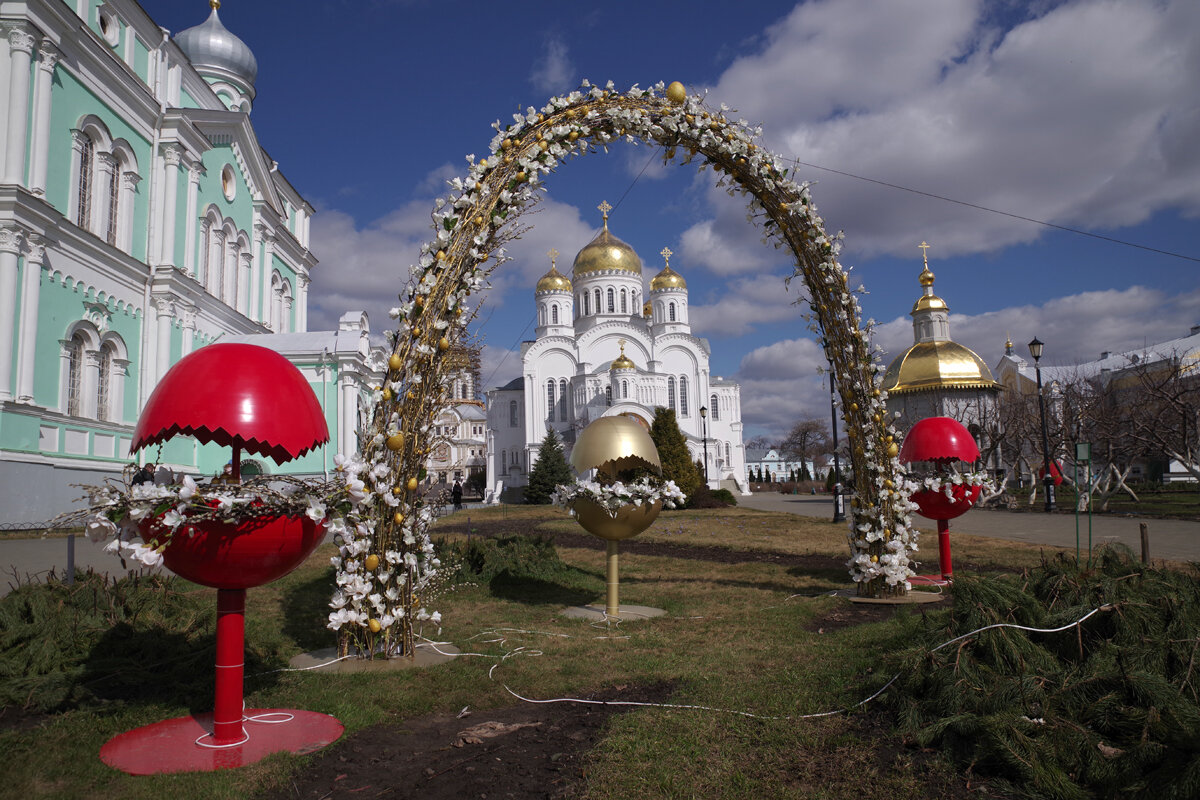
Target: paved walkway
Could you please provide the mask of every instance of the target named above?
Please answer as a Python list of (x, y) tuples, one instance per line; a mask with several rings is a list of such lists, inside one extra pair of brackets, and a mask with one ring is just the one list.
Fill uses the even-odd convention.
[[(1040, 511), (1017, 511), (973, 509), (950, 523), (951, 534), (956, 532), (1074, 549), (1076, 543), (1076, 517), (1070, 512), (1045, 513)], [(1149, 525), (1150, 557), (1179, 561), (1200, 561), (1200, 522), (1105, 515), (1092, 515), (1092, 546), (1111, 541), (1123, 542), (1140, 555), (1140, 522)], [(739, 504), (751, 508), (832, 519), (832, 498), (827, 495), (787, 495), (775, 493), (760, 493), (738, 498)], [(1079, 521), (1080, 547), (1086, 550), (1088, 539), (1088, 517), (1080, 514)], [(936, 523), (917, 516), (919, 530), (936, 534)]]

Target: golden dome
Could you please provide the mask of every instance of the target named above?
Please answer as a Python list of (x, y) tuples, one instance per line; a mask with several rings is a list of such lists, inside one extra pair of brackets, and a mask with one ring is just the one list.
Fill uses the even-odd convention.
[(536, 292), (551, 291), (563, 291), (568, 293), (572, 291), (572, 285), (570, 280), (565, 276), (556, 270), (556, 266), (552, 265), (551, 269), (543, 276), (539, 280), (536, 285)]
[(686, 282), (683, 277), (672, 269), (668, 265), (651, 280), (650, 287), (651, 291), (656, 291), (666, 289), (686, 289)]
[(646, 301), (643, 306), (642, 312), (644, 317), (652, 317), (652, 307), (650, 302)]
[(624, 271), (640, 277), (642, 273), (642, 265), (640, 259), (632, 247), (612, 234), (605, 225), (601, 232), (576, 255), (573, 267), (573, 276), (577, 279), (581, 276), (590, 273), (612, 270)]
[(910, 315), (926, 311), (944, 311), (948, 312), (948, 305), (941, 298), (932, 293), (927, 295), (923, 295), (915, 302)]
[(914, 344), (892, 361), (883, 377), (883, 388), (891, 394), (899, 394), (942, 389), (1000, 389), (985, 362), (970, 349), (950, 340), (921, 342)]
[(636, 368), (634, 362), (625, 355), (625, 340), (619, 340), (621, 351), (620, 356), (611, 363), (610, 371), (623, 370), (627, 369), (631, 370)]

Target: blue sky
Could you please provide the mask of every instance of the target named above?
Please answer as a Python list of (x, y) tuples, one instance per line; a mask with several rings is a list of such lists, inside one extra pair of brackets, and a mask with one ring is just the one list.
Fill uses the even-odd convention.
[[(316, 209), (311, 242), (318, 259), (310, 300), (310, 328), (332, 327), (344, 310), (365, 308), (380, 332), (421, 242), (429, 236), (429, 214), (447, 179), (463, 173), (466, 153), (484, 154), (493, 121), (577, 87), (583, 78), (622, 87), (677, 80), (763, 127), (766, 146), (801, 165), (828, 228), (845, 232), (843, 263), (865, 287), (864, 313), (878, 323), (874, 340), (893, 355), (911, 342), (909, 311), (919, 293), (920, 243), (927, 240), (936, 291), (951, 306), (952, 335), (995, 365), (1008, 333), (1021, 349), (1035, 335), (1046, 343), (1046, 363), (1069, 363), (1184, 335), (1200, 318), (1200, 93), (1200, 4), (1190, 0), (1083, 0), (1074, 3), (1007, 0), (816, 0), (805, 3), (614, 2), (588, 9), (561, 2), (490, 3), (407, 0), (293, 0), (286, 4), (228, 0), (219, 11), (224, 24), (250, 46), (260, 63), (253, 122), (267, 151)], [(741, 380), (747, 435), (780, 433), (802, 414), (826, 416), (828, 397), (818, 372), (822, 360), (801, 315), (799, 284), (786, 291), (787, 255), (766, 246), (744, 216), (745, 202), (714, 189), (711, 173), (663, 163), (652, 148), (625, 145), (566, 163), (547, 183), (548, 193), (484, 302), (485, 380), (495, 386), (517, 375), (519, 340), (532, 337), (532, 287), (556, 247), (563, 267), (596, 231), (602, 199), (614, 205), (611, 229), (638, 250), (651, 276), (665, 245), (689, 285), (694, 332), (711, 341), (713, 373)], [(209, 9), (201, 0), (141, 0), (156, 22), (175, 33), (203, 21)], [(1187, 256), (1189, 260), (1089, 237), (881, 185), (886, 183)]]

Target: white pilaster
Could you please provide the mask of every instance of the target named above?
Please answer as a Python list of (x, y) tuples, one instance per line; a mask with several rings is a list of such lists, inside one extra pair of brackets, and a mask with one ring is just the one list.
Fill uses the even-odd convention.
[(273, 249), (276, 237), (270, 233), (265, 233), (263, 237), (262, 263), (260, 275), (261, 279), (262, 300), (261, 305), (257, 310), (259, 320), (270, 326), (273, 318), (272, 310), (274, 306), (274, 299), (271, 293), (271, 277), (273, 269)]
[(16, 398), (18, 402), (34, 403), (34, 381), (41, 273), (45, 250), (44, 242), (39, 235), (31, 234), (26, 237), (26, 252), (22, 284), (20, 320), (18, 338)]
[(182, 346), (181, 357), (191, 353), (194, 346), (194, 340), (196, 329), (196, 307), (192, 305), (178, 307), (182, 326)]
[(84, 354), (79, 401), (79, 417), (96, 418), (98, 414), (98, 391), (101, 354), (96, 350), (87, 350)]
[(161, 380), (166, 373), (170, 366), (170, 343), (171, 325), (173, 313), (173, 304), (169, 298), (159, 297), (152, 300), (156, 314), (155, 355), (155, 381)]
[(14, 23), (6, 30), (10, 50), (8, 102), (7, 112), (8, 120), (5, 147), (5, 163), (2, 183), (24, 185), (27, 135), (27, 123), (30, 95), (30, 66), (35, 37), (24, 23)]
[(249, 308), (246, 315), (253, 320), (261, 321), (261, 306), (263, 263), (262, 251), (265, 232), (265, 226), (256, 222), (252, 227), (251, 251), (253, 258), (251, 267)]
[(249, 304), (249, 296), (252, 279), (252, 252), (247, 250), (237, 252), (238, 265), (237, 296), (236, 307), (238, 311), (249, 317), (250, 313)]
[(297, 309), (296, 316), (296, 325), (295, 330), (299, 332), (303, 332), (307, 331), (307, 300), (308, 288), (311, 281), (306, 275), (297, 275), (296, 305)]
[(174, 266), (176, 213), (179, 166), (183, 157), (183, 148), (175, 144), (165, 144), (162, 149), (165, 173), (165, 181), (161, 237), (161, 246), (158, 263), (162, 265)]
[(185, 242), (184, 262), (183, 267), (185, 273), (191, 276), (196, 277), (196, 266), (195, 261), (197, 250), (197, 216), (198, 186), (203, 169), (199, 161), (188, 166), (188, 187), (186, 203)]
[(31, 135), (33, 146), (30, 173), (29, 188), (36, 196), (44, 196), (48, 163), (49, 135), (53, 74), (61, 54), (50, 41), (43, 41), (39, 47), (39, 56), (34, 87), (34, 115)]
[(13, 357), (13, 339), (15, 332), (18, 268), (18, 258), (24, 236), (19, 228), (8, 226), (0, 228), (0, 400), (12, 399)]

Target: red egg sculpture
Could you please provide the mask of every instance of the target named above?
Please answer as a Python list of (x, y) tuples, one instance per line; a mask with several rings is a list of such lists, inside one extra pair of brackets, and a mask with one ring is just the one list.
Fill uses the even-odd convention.
[[(930, 462), (942, 467), (958, 461), (970, 463), (976, 461), (980, 454), (978, 446), (968, 430), (958, 421), (948, 417), (930, 417), (919, 421), (910, 429), (900, 450), (899, 459), (902, 463)], [(942, 583), (952, 580), (948, 520), (959, 516), (969, 510), (979, 496), (982, 487), (963, 484), (948, 484), (940, 490), (926, 489), (913, 493), (910, 498), (918, 507), (918, 514), (937, 521), (939, 540), (939, 557)], [(947, 497), (946, 488), (951, 492)]]
[[(142, 521), (140, 531), (145, 542), (163, 545), (163, 565), (185, 579), (218, 589), (216, 636), (216, 682), (214, 712), (167, 720), (120, 734), (103, 745), (100, 757), (109, 765), (132, 774), (214, 770), (251, 764), (274, 752), (309, 753), (337, 740), (344, 727), (332, 716), (299, 710), (247, 710), (243, 702), (245, 589), (274, 581), (299, 566), (324, 539), (325, 523), (303, 515), (255, 514), (250, 502), (233, 522), (206, 520), (180, 526), (172, 536), (156, 517)], [(184, 433), (202, 443), (212, 442), (233, 448), (231, 483), (239, 482), (242, 451), (270, 457), (279, 462), (296, 458), (328, 441), (329, 433), (320, 404), (304, 376), (284, 356), (258, 345), (219, 342), (186, 355), (166, 373), (148, 400), (134, 431), (131, 452)]]

